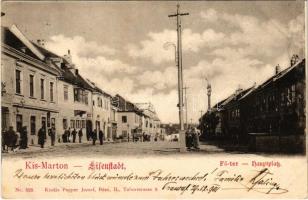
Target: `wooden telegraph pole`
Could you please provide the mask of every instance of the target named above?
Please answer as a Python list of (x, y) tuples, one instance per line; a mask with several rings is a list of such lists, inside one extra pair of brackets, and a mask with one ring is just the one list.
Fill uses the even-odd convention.
[(181, 13), (180, 10), (180, 6), (178, 3), (177, 7), (177, 11), (176, 14), (172, 14), (167, 16), (170, 17), (176, 17), (177, 23), (177, 53), (178, 79), (178, 85), (179, 101), (179, 105), (178, 103), (179, 108), (179, 112), (180, 130), (180, 151), (186, 151), (185, 136), (183, 118), (183, 79), (182, 60), (182, 48), (181, 29), (181, 16), (189, 15), (189, 13)]

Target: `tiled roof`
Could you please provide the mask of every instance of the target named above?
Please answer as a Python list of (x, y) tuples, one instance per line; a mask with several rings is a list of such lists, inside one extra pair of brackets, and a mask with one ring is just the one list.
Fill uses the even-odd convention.
[[(5, 27), (1, 26), (1, 42), (9, 46), (22, 53), (24, 53), (29, 56), (36, 59), (41, 59), (38, 57), (32, 52), (27, 48), (26, 45), (11, 32), (8, 27)], [(20, 49), (24, 47), (26, 47), (26, 50), (25, 52), (24, 52)]]

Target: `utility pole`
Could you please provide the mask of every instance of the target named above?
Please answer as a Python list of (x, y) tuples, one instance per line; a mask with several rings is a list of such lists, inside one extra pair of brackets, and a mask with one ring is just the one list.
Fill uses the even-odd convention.
[(187, 99), (187, 89), (188, 89), (190, 88), (186, 86), (183, 88), (184, 92), (185, 104), (185, 110), (186, 114), (185, 119), (186, 127), (184, 128), (188, 129), (188, 121), (187, 123), (188, 118), (188, 114)]
[(182, 60), (182, 47), (181, 28), (181, 16), (189, 15), (189, 13), (181, 13), (180, 10), (180, 6), (181, 5), (177, 4), (177, 10), (176, 14), (172, 14), (167, 16), (170, 17), (176, 17), (177, 23), (177, 56), (178, 76), (178, 80), (179, 106), (179, 111), (180, 131), (180, 151), (186, 151), (185, 136), (183, 118), (183, 79)]

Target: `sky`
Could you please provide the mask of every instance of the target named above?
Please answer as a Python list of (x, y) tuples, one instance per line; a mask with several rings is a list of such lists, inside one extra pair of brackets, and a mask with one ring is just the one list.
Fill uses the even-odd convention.
[[(167, 16), (176, 12), (176, 1), (138, 2), (129, 1), (87, 2), (78, 1), (70, 2), (58, 2), (2, 2), (2, 11), (6, 14), (2, 19), (2, 26), (10, 26), (14, 24), (31, 40), (44, 39), (46, 48), (62, 56), (70, 50), (73, 61), (83, 76), (95, 82), (100, 88), (113, 95), (119, 94), (134, 103), (152, 102), (159, 117), (163, 123), (178, 123), (178, 116), (177, 69), (175, 63), (174, 47), (164, 48), (164, 44), (168, 42), (176, 43), (176, 20)], [(232, 94), (238, 88), (247, 88), (260, 83), (273, 75), (277, 64), (283, 69), (289, 66), (290, 60), (293, 54), (298, 54), (300, 58), (304, 58), (304, 29), (305, 16), (303, 1), (275, 1), (271, 2), (257, 1), (210, 1), (206, 2), (202, 1), (186, 2), (180, 2), (182, 12), (189, 12), (189, 15), (182, 18), (183, 68), (184, 83), (187, 87), (187, 107), (188, 117), (187, 121), (196, 123), (201, 114), (207, 110), (206, 79), (212, 84), (212, 92), (211, 99), (212, 105)]]

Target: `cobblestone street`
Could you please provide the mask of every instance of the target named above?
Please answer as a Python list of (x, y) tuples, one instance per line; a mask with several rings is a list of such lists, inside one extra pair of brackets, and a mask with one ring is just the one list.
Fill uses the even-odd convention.
[[(137, 142), (105, 143), (102, 145), (97, 144), (94, 146), (90, 143), (73, 143), (57, 144), (57, 146), (48, 146), (42, 149), (37, 146), (31, 146), (25, 150), (20, 150), (18, 149), (14, 152), (11, 151), (3, 153), (2, 154), (4, 158), (53, 158), (86, 157), (95, 157), (118, 156), (129, 156), (142, 158), (148, 156), (169, 156), (178, 155), (182, 156), (199, 155), (205, 156), (228, 155), (243, 155), (243, 154), (256, 156), (261, 154), (247, 154), (247, 152), (237, 151), (227, 151), (223, 149), (209, 143), (201, 143), (199, 151), (192, 150), (185, 152), (180, 152), (178, 142), (167, 142), (162, 141), (158, 142)], [(265, 156), (269, 156), (271, 155), (263, 154)]]
[[(149, 155), (162, 155), (179, 154), (179, 142), (137, 142), (105, 143), (100, 146), (98, 142), (94, 147), (90, 142), (81, 144), (77, 143), (71, 143), (59, 144), (56, 146), (48, 146), (42, 149), (37, 146), (31, 146), (25, 150), (18, 150), (18, 149), (14, 152), (11, 151), (1, 154), (5, 157), (20, 157), (24, 158), (41, 157), (47, 158), (50, 157), (54, 158), (59, 157), (71, 157), (78, 156), (85, 157), (112, 156), (136, 156), (141, 157)], [(201, 148), (198, 152), (194, 151), (184, 152), (184, 154), (199, 153), (219, 153), (223, 152), (223, 150), (211, 145), (201, 145)]]

